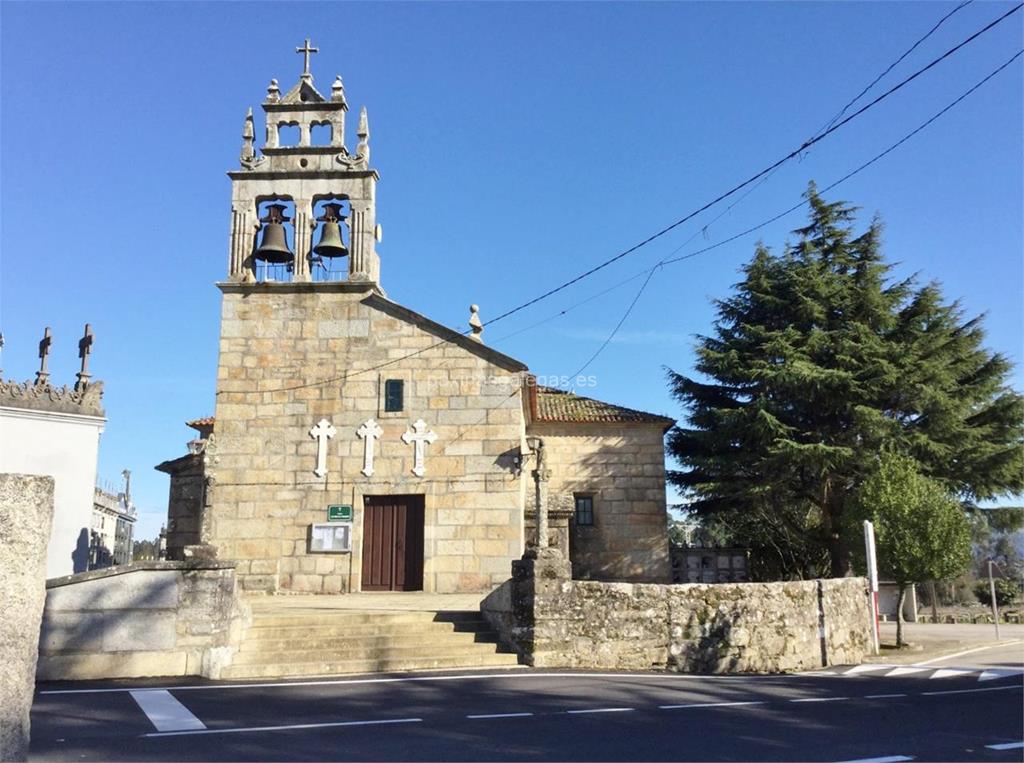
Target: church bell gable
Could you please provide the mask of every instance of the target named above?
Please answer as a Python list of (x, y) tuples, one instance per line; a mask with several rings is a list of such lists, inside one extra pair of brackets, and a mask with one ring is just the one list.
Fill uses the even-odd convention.
[(336, 75), (327, 97), (316, 88), (310, 66), (310, 55), (319, 52), (308, 40), (295, 51), (304, 55), (304, 68), (296, 84), (282, 95), (277, 79), (271, 81), (261, 107), (265, 116), (264, 143), (257, 148), (255, 120), (251, 108), (244, 119), (239, 169), (228, 172), (232, 182), (232, 206), (227, 281), (239, 283), (332, 283), (346, 281), (379, 288), (380, 264), (376, 249), (380, 236), (375, 209), (375, 190), (379, 174), (369, 165), (369, 121), (365, 107), (361, 108), (354, 153), (347, 150), (345, 118), (348, 106), (341, 77)]

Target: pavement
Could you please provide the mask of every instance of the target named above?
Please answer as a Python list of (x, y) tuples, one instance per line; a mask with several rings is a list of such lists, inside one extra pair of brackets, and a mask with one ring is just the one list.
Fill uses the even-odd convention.
[[(910, 647), (896, 651), (896, 623), (882, 623), (880, 629), (882, 648), (881, 654), (871, 658), (871, 662), (883, 662), (903, 664), (921, 662), (983, 647), (988, 659), (998, 660), (997, 665), (1008, 662), (1024, 667), (1024, 625), (1012, 624), (1001, 624), (999, 630), (1000, 640), (996, 642), (994, 625), (990, 624), (948, 624), (904, 623), (904, 639), (909, 643)], [(989, 648), (1000, 644), (1006, 648), (992, 652)]]
[(932, 666), (850, 666), (805, 674), (772, 676), (702, 676), (659, 673), (600, 673), (527, 669), (240, 683), (194, 680), (105, 682), (39, 685), (32, 718), (32, 761), (434, 760), (543, 760), (872, 761), (1024, 761), (1024, 684), (1018, 643), (980, 647)]

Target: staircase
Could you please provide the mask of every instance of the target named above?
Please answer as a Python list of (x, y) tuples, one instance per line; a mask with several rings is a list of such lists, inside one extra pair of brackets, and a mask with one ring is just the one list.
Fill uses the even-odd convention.
[(478, 611), (380, 611), (334, 610), (325, 612), (255, 612), (252, 626), (246, 633), (239, 652), (220, 677), (224, 679), (250, 679), (483, 667), (512, 667), (518, 664), (516, 655), (502, 650), (494, 633)]

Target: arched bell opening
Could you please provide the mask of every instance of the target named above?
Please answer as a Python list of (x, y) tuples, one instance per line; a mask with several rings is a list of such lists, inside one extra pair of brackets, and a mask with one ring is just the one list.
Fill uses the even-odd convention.
[(310, 273), (312, 280), (322, 282), (347, 280), (349, 269), (348, 260), (351, 250), (351, 230), (348, 223), (351, 213), (351, 205), (346, 196), (332, 196), (314, 200), (313, 215), (316, 222), (310, 254)]
[(295, 204), (290, 198), (273, 197), (257, 201), (257, 209), (260, 228), (252, 258), (255, 278), (259, 282), (286, 282), (292, 280), (295, 260), (293, 243), (295, 239), (293, 223), (295, 216)]
[(298, 121), (279, 122), (277, 128), (278, 146), (283, 147), (298, 147), (301, 143), (301, 128)]
[(332, 144), (333, 132), (333, 125), (328, 121), (315, 121), (310, 123), (310, 145), (315, 146), (329, 146)]

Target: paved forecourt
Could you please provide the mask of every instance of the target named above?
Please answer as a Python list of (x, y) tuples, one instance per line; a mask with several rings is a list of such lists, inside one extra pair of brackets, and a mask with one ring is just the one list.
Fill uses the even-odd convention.
[(865, 671), (836, 675), (746, 676), (698, 676), (657, 673), (611, 674), (527, 670), (224, 684), (220, 683), (105, 682), (88, 687), (41, 685), (33, 713), (33, 758), (41, 760), (561, 760), (979, 760), (1020, 761), (1024, 752), (1024, 695), (1020, 670), (964, 669), (942, 673), (933, 670), (893, 675)]

